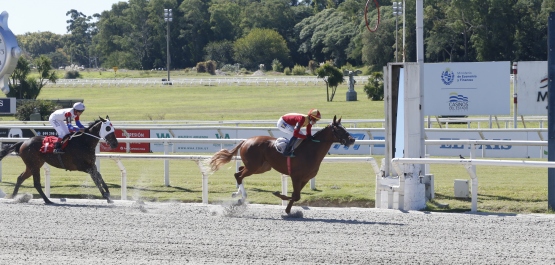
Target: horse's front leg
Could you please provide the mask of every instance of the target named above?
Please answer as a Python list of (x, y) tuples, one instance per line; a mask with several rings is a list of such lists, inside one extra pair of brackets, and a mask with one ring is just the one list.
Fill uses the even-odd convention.
[(275, 191), (277, 192), (273, 192), (272, 194), (277, 197), (283, 200), (290, 200), (293, 198), (286, 195), (281, 194), (279, 191)]
[(89, 169), (89, 173), (92, 179), (99, 190), (102, 196), (106, 199), (108, 203), (113, 203), (112, 199), (110, 197), (110, 193), (108, 187), (104, 181), (100, 173), (97, 170), (95, 165), (90, 171)]
[(285, 210), (286, 213), (289, 214), (291, 213), (291, 209), (293, 205), (293, 203), (300, 200), (301, 196), (301, 191), (308, 182), (306, 181), (293, 181), (293, 191), (292, 196)]
[(34, 186), (35, 188), (43, 199), (46, 204), (53, 204), (53, 202), (49, 200), (49, 199), (43, 192), (40, 180), (40, 167), (39, 169), (33, 170), (33, 178)]

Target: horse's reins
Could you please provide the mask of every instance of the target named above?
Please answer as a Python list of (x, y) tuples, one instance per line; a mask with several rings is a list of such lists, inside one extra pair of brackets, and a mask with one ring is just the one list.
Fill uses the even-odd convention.
[[(83, 133), (77, 134), (80, 132), (76, 132), (73, 134), (72, 135), (69, 140), (70, 140), (74, 137), (78, 137), (83, 135), (83, 134), (99, 139), (103, 139), (99, 137), (86, 132), (81, 132)], [(98, 125), (99, 124), (101, 123), (98, 123), (93, 126), (93, 127)]]
[[(333, 125), (329, 124), (331, 125), (327, 125), (326, 127), (330, 127), (331, 126), (332, 131), (335, 137), (336, 138), (337, 138), (340, 143), (344, 145), (345, 144), (344, 142), (346, 141), (342, 140), (342, 139), (338, 134), (338, 133)], [(330, 141), (320, 140), (318, 141), (323, 142), (328, 142)], [(336, 141), (332, 141), (330, 142), (334, 142)]]

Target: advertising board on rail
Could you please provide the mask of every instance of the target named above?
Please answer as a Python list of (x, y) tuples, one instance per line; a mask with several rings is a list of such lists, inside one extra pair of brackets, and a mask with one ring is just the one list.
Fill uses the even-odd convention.
[[(150, 143), (129, 143), (129, 151), (127, 147), (127, 143), (119, 143), (116, 149), (111, 149), (107, 143), (100, 143), (100, 152), (108, 152), (141, 153), (147, 153), (151, 152), (150, 147)], [(132, 130), (127, 130), (115, 129), (116, 138), (150, 138), (150, 130), (142, 130), (138, 129)]]
[[(155, 130), (151, 130), (151, 134), (153, 138), (178, 138), (201, 139), (245, 139), (256, 136), (264, 135), (276, 137), (291, 137), (276, 129), (255, 129), (242, 130), (231, 127), (228, 129), (203, 129), (169, 130), (163, 129)], [(197, 144), (193, 143), (176, 143), (174, 144), (169, 144), (170, 152), (176, 152), (199, 153), (213, 153), (223, 149), (232, 149), (237, 144), (207, 144), (201, 143)], [(331, 145), (329, 154), (370, 154), (370, 147), (366, 145), (355, 145), (348, 147), (342, 146), (338, 143)], [(161, 143), (151, 143), (150, 148), (152, 152), (164, 152), (164, 145)], [(365, 134), (351, 134), (355, 139), (362, 140), (368, 139)], [(313, 134), (320, 129), (313, 127)]]

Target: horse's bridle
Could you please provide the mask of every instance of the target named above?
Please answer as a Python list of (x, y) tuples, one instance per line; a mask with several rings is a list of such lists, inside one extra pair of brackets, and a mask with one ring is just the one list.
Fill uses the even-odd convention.
[[(333, 132), (333, 136), (343, 145), (347, 145), (348, 138), (349, 132), (346, 131), (348, 130), (343, 129), (344, 133), (339, 131), (338, 126), (341, 126), (341, 124), (336, 124), (338, 125), (332, 124), (331, 124), (327, 126), (331, 126), (331, 131)], [(347, 135), (347, 137), (344, 136)]]
[[(71, 138), (80, 136), (84, 134), (85, 135), (86, 135), (99, 139), (107, 140), (105, 138), (101, 137), (85, 132), (81, 133), (83, 134), (77, 135), (73, 134), (71, 137)], [(100, 131), (102, 129), (102, 125), (103, 125), (105, 121), (100, 121), (102, 122), (97, 123), (90, 128), (94, 128), (94, 127), (99, 125), (99, 123), (101, 127)], [(114, 128), (110, 129), (113, 130), (113, 129)]]
[(336, 125), (332, 124), (328, 125), (332, 127), (332, 131), (334, 135), (334, 136), (342, 145), (346, 145), (348, 140), (347, 141), (348, 137), (344, 137), (346, 132), (347, 136), (348, 135), (350, 134), (345, 130), (344, 129), (345, 133), (343, 133), (339, 134), (337, 127), (337, 126), (341, 126), (340, 124)]

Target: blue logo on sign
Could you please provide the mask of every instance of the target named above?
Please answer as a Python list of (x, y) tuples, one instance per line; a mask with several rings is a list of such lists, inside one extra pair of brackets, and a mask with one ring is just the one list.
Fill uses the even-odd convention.
[(446, 68), (446, 70), (441, 73), (441, 78), (442, 82), (446, 85), (449, 85), (453, 83), (455, 76), (453, 72), (448, 68)]
[(459, 95), (459, 94), (455, 92), (451, 92), (449, 96), (449, 102), (468, 102), (468, 97), (467, 97), (463, 95)]

